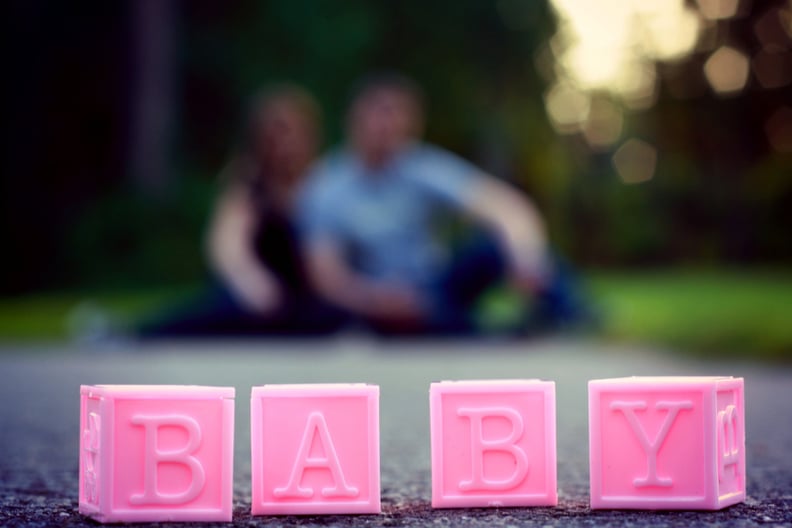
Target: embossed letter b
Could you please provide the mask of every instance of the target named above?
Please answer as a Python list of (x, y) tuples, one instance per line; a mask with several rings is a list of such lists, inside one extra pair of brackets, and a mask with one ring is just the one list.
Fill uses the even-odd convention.
[[(205, 483), (205, 471), (199, 460), (192, 454), (201, 446), (201, 430), (197, 420), (187, 415), (174, 414), (172, 415), (135, 415), (132, 419), (133, 424), (143, 426), (145, 431), (144, 489), (143, 494), (135, 494), (130, 497), (130, 503), (135, 505), (146, 504), (181, 504), (186, 503), (196, 498), (203, 488)], [(192, 476), (189, 486), (180, 493), (164, 493), (158, 490), (158, 467), (159, 463), (170, 463), (183, 465), (188, 468)], [(189, 437), (187, 443), (182, 449), (165, 451), (158, 448), (158, 432), (160, 428), (165, 426), (176, 427), (184, 429)]]
[[(456, 414), (469, 418), (471, 426), (471, 458), (472, 478), (458, 483), (461, 491), (484, 490), (506, 490), (511, 489), (518, 485), (526, 478), (528, 471), (528, 458), (525, 451), (517, 444), (524, 432), (524, 423), (520, 414), (511, 407), (492, 407), (488, 408), (459, 408)], [(484, 456), (486, 452), (502, 452), (507, 453), (514, 458), (515, 463), (514, 470), (511, 475), (503, 479), (487, 478), (484, 474)], [(505, 418), (511, 425), (512, 429), (510, 434), (504, 438), (494, 439), (485, 439), (483, 433), (483, 422), (485, 418)]]

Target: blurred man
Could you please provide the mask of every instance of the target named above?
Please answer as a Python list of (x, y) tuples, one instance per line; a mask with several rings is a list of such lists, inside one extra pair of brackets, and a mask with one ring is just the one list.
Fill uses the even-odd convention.
[[(317, 290), (325, 299), (377, 331), (390, 334), (467, 332), (473, 330), (471, 314), (473, 305), (483, 291), (504, 278), (520, 293), (547, 300), (547, 311), (561, 313), (554, 272), (551, 266), (543, 222), (533, 204), (518, 191), (448, 151), (420, 142), (423, 125), (422, 93), (411, 80), (397, 75), (375, 77), (363, 83), (351, 102), (347, 123), (348, 145), (324, 158), (311, 173), (302, 193), (298, 210), (308, 272)], [(488, 235), (455, 255), (435, 235), (432, 228), (434, 214), (442, 207), (450, 207), (477, 221)]]

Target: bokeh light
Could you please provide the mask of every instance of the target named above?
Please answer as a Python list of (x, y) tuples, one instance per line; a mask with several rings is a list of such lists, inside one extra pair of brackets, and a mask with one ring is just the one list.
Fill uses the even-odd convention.
[(752, 69), (755, 77), (762, 87), (768, 89), (773, 89), (785, 86), (792, 82), (792, 53), (785, 51), (763, 49), (755, 55), (752, 61)]
[[(653, 108), (665, 89), (671, 98), (684, 99), (712, 96), (725, 98), (737, 96), (747, 91), (782, 90), (792, 85), (792, 0), (771, 4), (746, 0), (603, 0), (595, 2), (584, 0), (550, 0), (557, 22), (557, 30), (535, 56), (537, 70), (550, 86), (545, 96), (545, 108), (552, 126), (561, 134), (579, 134), (592, 151), (606, 150), (619, 142), (632, 112)], [(524, 18), (516, 0), (499, 0), (499, 8), (504, 15), (511, 14), (509, 25), (519, 25)], [(766, 120), (777, 104), (764, 111)]]
[(710, 20), (728, 19), (736, 15), (740, 4), (740, 0), (697, 0), (697, 2), (701, 15)]
[(612, 163), (618, 174), (624, 183), (633, 184), (645, 182), (650, 180), (654, 177), (657, 161), (657, 149), (653, 146), (645, 141), (635, 138), (631, 138), (622, 145), (614, 154), (612, 158)]
[(753, 27), (756, 38), (764, 47), (772, 47), (789, 48), (792, 36), (792, 32), (790, 29), (790, 11), (773, 8), (767, 10), (757, 21)]
[(621, 108), (611, 100), (603, 97), (593, 98), (591, 102), (588, 118), (583, 128), (583, 133), (586, 140), (590, 147), (595, 150), (605, 149), (617, 142), (621, 135), (623, 124), (623, 114)]
[[(558, 21), (558, 28), (546, 47), (536, 56), (537, 68), (551, 85), (545, 96), (545, 107), (550, 121), (555, 130), (562, 134), (582, 133), (584, 141), (593, 151), (604, 150), (619, 142), (624, 125), (625, 110), (644, 110), (652, 107), (658, 99), (660, 84), (657, 62), (671, 63), (680, 61), (695, 51), (702, 29), (702, 17), (683, 0), (605, 0), (594, 2), (575, 0), (550, 0)], [(727, 5), (707, 5), (713, 12), (725, 13), (728, 8), (736, 12), (736, 0)], [(503, 7), (511, 9), (511, 3), (503, 1)]]
[(654, 60), (673, 61), (687, 56), (695, 47), (701, 26), (698, 14), (681, 0), (647, 0), (640, 2), (621, 0), (606, 0), (595, 2), (572, 0), (551, 0), (559, 21), (558, 30), (552, 41), (552, 48), (557, 60), (557, 77), (568, 81), (585, 91), (598, 90), (609, 92), (626, 100), (645, 99), (649, 88), (654, 86)]
[(792, 0), (789, 0), (787, 8), (781, 11), (782, 27), (786, 32), (790, 39), (792, 39)]
[(745, 86), (748, 78), (749, 68), (749, 61), (745, 54), (731, 47), (723, 46), (714, 52), (706, 62), (704, 66), (704, 73), (712, 89), (719, 95), (729, 95), (739, 93)]
[(545, 95), (545, 104), (552, 125), (557, 132), (563, 134), (575, 133), (581, 130), (582, 125), (588, 117), (590, 104), (588, 95), (568, 84), (559, 83), (552, 87)]
[(699, 16), (695, 11), (684, 6), (683, 2), (663, 0), (658, 2), (635, 2), (637, 17), (634, 17), (636, 26), (632, 31), (639, 32), (643, 35), (636, 38), (637, 43), (642, 46), (646, 55), (656, 60), (669, 61), (685, 58), (694, 48), (698, 39), (701, 27)]
[(765, 132), (769, 142), (776, 151), (783, 152), (792, 152), (792, 107), (788, 106), (783, 106), (775, 111), (765, 124)]

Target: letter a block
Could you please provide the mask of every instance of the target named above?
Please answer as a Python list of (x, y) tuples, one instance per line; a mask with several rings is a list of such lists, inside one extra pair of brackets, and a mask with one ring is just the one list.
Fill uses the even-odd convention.
[(318, 384), (314, 385), (267, 385), (253, 388), (251, 398), (252, 509), (253, 515), (377, 513), (381, 512), (380, 493), (379, 421), (379, 387), (365, 384)]
[(98, 385), (81, 387), (79, 493), (79, 512), (102, 522), (183, 521), (230, 521), (232, 517), (233, 443), (234, 423), (234, 387)]
[(437, 508), (557, 505), (555, 403), (555, 386), (553, 382), (534, 380), (494, 380), (490, 381), (446, 381), (430, 384), (432, 482), (432, 506)]
[(743, 501), (745, 497), (745, 436), (743, 379), (727, 377), (633, 377), (589, 381), (589, 396), (591, 507), (595, 509), (660, 509), (715, 510)]

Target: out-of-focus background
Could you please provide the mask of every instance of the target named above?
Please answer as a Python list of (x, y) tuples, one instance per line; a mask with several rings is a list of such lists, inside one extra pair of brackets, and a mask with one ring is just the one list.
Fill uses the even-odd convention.
[[(3, 5), (4, 71), (1, 216), (0, 341), (57, 340), (104, 329), (115, 321), (133, 321), (159, 306), (188, 296), (206, 281), (205, 227), (220, 185), (218, 174), (240, 137), (247, 102), (261, 85), (288, 78), (317, 95), (325, 113), (325, 148), (340, 142), (352, 82), (370, 70), (399, 69), (424, 87), (428, 104), (426, 137), (525, 189), (545, 215), (554, 246), (579, 270), (603, 315), (602, 338), (659, 344), (691, 354), (745, 356), (789, 361), (792, 357), (792, 5), (789, 0), (561, 0), (347, 1), (137, 1), (71, 3), (17, 0)], [(510, 305), (494, 300), (493, 318)]]

